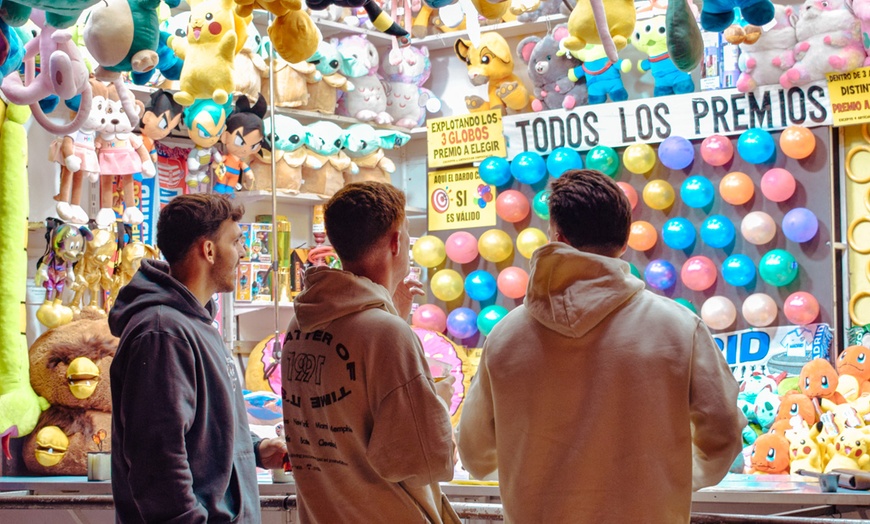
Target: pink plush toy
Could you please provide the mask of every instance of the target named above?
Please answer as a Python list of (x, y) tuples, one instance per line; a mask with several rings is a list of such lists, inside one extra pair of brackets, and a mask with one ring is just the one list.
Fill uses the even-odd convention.
[(853, 0), (851, 4), (852, 10), (855, 15), (860, 21), (862, 41), (864, 45), (865, 52), (868, 56), (864, 61), (863, 65), (866, 66), (870, 65), (870, 1), (866, 0)]
[(780, 77), (780, 84), (785, 88), (797, 85), (804, 85), (815, 81), (824, 80), (826, 73), (849, 71), (863, 65), (866, 55), (862, 39), (860, 23), (845, 0), (806, 0), (800, 10), (800, 15), (795, 25), (796, 35), (798, 42), (795, 48), (795, 64)]
[(797, 15), (791, 6), (775, 5), (775, 25), (766, 32), (754, 43), (750, 44), (744, 43), (740, 45), (740, 53), (739, 65), (741, 73), (736, 85), (737, 89), (741, 92), (747, 92), (755, 89), (759, 86), (775, 84), (779, 82), (781, 75), (795, 64), (794, 49), (797, 44), (797, 38), (794, 25), (797, 19)]

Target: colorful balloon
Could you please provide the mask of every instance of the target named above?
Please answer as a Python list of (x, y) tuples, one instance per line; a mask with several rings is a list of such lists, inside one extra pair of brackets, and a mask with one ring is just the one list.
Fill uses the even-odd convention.
[(440, 238), (430, 235), (426, 235), (417, 239), (412, 248), (412, 254), (413, 260), (422, 266), (430, 268), (435, 267), (442, 263), (445, 259), (447, 255), (444, 243)]
[(802, 291), (798, 291), (788, 296), (785, 300), (783, 306), (783, 312), (790, 323), (797, 325), (805, 325), (813, 323), (817, 318), (820, 311), (820, 307), (816, 298), (809, 293)]
[(700, 228), (700, 235), (704, 243), (714, 248), (723, 248), (731, 244), (735, 238), (735, 229), (731, 221), (726, 217), (722, 215), (710, 215), (702, 224)]
[(800, 160), (808, 157), (814, 151), (816, 144), (815, 136), (812, 131), (802, 126), (792, 125), (781, 132), (780, 139), (780, 146), (784, 154), (791, 158)]
[(519, 191), (511, 189), (501, 192), (496, 199), (496, 212), (499, 217), (508, 222), (513, 223), (520, 222), (528, 216), (530, 209), (530, 205), (526, 196)]
[(751, 200), (754, 194), (754, 185), (750, 177), (744, 173), (740, 172), (733, 172), (728, 174), (720, 181), (719, 190), (723, 200), (733, 205), (742, 205)]
[(707, 256), (695, 256), (690, 258), (683, 264), (680, 276), (685, 286), (695, 291), (704, 291), (710, 288), (715, 282), (717, 278), (717, 273), (715, 265)]
[(517, 251), (525, 258), (530, 259), (535, 250), (549, 242), (547, 235), (538, 228), (531, 227), (525, 229), (518, 234), (516, 241)]
[(465, 280), (465, 289), (469, 298), (479, 301), (485, 301), (490, 299), (496, 294), (497, 286), (496, 279), (488, 272), (484, 270), (475, 270), (468, 275)]
[(675, 192), (671, 184), (664, 180), (652, 180), (645, 185), (643, 192), (643, 201), (652, 209), (659, 210), (663, 210), (673, 205), (675, 197)]
[(778, 309), (775, 301), (769, 295), (762, 293), (755, 293), (748, 296), (744, 301), (742, 307), (742, 315), (749, 325), (756, 327), (764, 327), (773, 323), (776, 318)]
[(497, 263), (505, 260), (513, 254), (513, 242), (510, 236), (504, 231), (497, 229), (490, 229), (483, 233), (478, 240), (478, 249), (481, 256), (487, 261)]
[(701, 318), (707, 324), (709, 328), (716, 330), (724, 330), (728, 328), (735, 322), (737, 313), (734, 304), (726, 297), (717, 295), (711, 297), (704, 302), (701, 309)]
[(557, 178), (561, 176), (566, 171), (570, 169), (581, 169), (583, 166), (582, 160), (578, 152), (568, 147), (559, 147), (554, 149), (547, 158), (546, 163), (547, 170), (552, 177)]
[(598, 145), (591, 149), (587, 154), (585, 163), (587, 168), (597, 170), (611, 177), (615, 176), (619, 169), (619, 159), (615, 150), (607, 146), (602, 146)]
[(510, 163), (504, 158), (492, 156), (485, 159), (481, 162), (478, 168), (480, 178), (484, 183), (496, 186), (501, 186), (507, 184), (511, 178)]
[(659, 290), (666, 290), (671, 288), (675, 285), (677, 278), (677, 273), (675, 268), (669, 261), (662, 259), (657, 259), (650, 262), (647, 266), (644, 272), (644, 277), (647, 283), (652, 287)]
[(634, 210), (638, 203), (638, 195), (635, 189), (629, 184), (625, 182), (617, 182), (617, 185), (622, 189), (629, 201), (632, 210)]
[(475, 311), (466, 307), (459, 307), (450, 312), (446, 320), (446, 329), (450, 335), (458, 339), (464, 339), (469, 338), (478, 332), (477, 321), (477, 315)]
[(773, 219), (767, 213), (760, 211), (754, 211), (746, 215), (742, 221), (741, 226), (741, 233), (746, 240), (755, 245), (762, 245), (768, 243), (775, 237), (776, 231), (776, 225)]
[(812, 211), (806, 208), (794, 208), (787, 213), (783, 218), (782, 227), (783, 234), (791, 241), (799, 243), (807, 242), (816, 236), (819, 226), (818, 219)]
[(677, 136), (670, 136), (661, 143), (658, 148), (658, 155), (663, 165), (673, 170), (681, 170), (687, 167), (693, 163), (695, 154), (693, 145), (690, 141), (683, 137)]
[(758, 164), (767, 162), (773, 159), (775, 152), (775, 143), (773, 138), (769, 132), (760, 128), (750, 128), (742, 133), (738, 139), (737, 148), (739, 155), (746, 161), (753, 164)]
[(684, 307), (690, 310), (692, 313), (697, 314), (697, 310), (693, 304), (688, 300), (684, 298), (680, 297), (674, 299), (674, 301), (678, 303)]
[(654, 247), (657, 240), (657, 233), (655, 227), (647, 221), (636, 221), (631, 224), (628, 245), (631, 249), (638, 251), (646, 251)]
[(692, 208), (702, 208), (710, 204), (713, 200), (715, 193), (714, 185), (706, 178), (700, 175), (694, 175), (687, 178), (681, 185), (680, 194), (683, 201), (686, 205)]
[(721, 135), (709, 135), (702, 143), (700, 147), (701, 155), (705, 162), (712, 166), (721, 166), (726, 164), (733, 158), (734, 148), (731, 142), (728, 138)]
[(508, 310), (502, 306), (496, 305), (492, 305), (483, 309), (477, 317), (477, 326), (483, 335), (489, 335), (493, 328), (508, 314)]
[(752, 283), (756, 275), (756, 269), (753, 260), (745, 254), (734, 254), (725, 259), (721, 268), (723, 279), (729, 284), (736, 287), (746, 286)]
[(473, 235), (465, 231), (458, 231), (450, 235), (445, 242), (445, 249), (447, 257), (454, 262), (461, 264), (469, 263), (475, 260), (478, 256), (478, 241)]
[(655, 151), (649, 144), (632, 144), (626, 148), (623, 154), (623, 164), (629, 172), (636, 174), (645, 174), (650, 172), (655, 165), (656, 159)]
[(447, 302), (457, 299), (463, 294), (463, 280), (461, 276), (457, 271), (450, 269), (441, 269), (432, 276), (430, 282), (430, 287), (434, 296), (442, 301)]
[(637, 278), (640, 279), (642, 278), (640, 273), (638, 269), (634, 264), (629, 262), (628, 264), (629, 264), (630, 273)]
[(695, 243), (696, 233), (693, 224), (685, 218), (681, 217), (674, 217), (665, 222), (662, 229), (662, 238), (665, 244), (670, 248), (680, 250), (688, 248)]
[(432, 304), (422, 304), (413, 314), (411, 324), (417, 327), (441, 333), (445, 331), (447, 324), (447, 317), (443, 309), (436, 305)]
[(497, 280), (497, 285), (500, 292), (505, 296), (512, 299), (518, 299), (525, 296), (529, 278), (528, 273), (524, 270), (514, 266), (506, 268), (499, 273)]
[(532, 152), (523, 152), (516, 155), (510, 164), (510, 171), (513, 176), (518, 182), (531, 185), (541, 181), (547, 174), (547, 169), (545, 161), (538, 153)]
[(796, 188), (796, 182), (792, 174), (788, 171), (782, 168), (772, 168), (763, 175), (761, 181), (761, 190), (763, 195), (769, 200), (776, 202), (783, 202), (789, 199), (793, 195)]
[(532, 202), (532, 207), (535, 214), (542, 220), (549, 220), (550, 215), (548, 206), (549, 202), (550, 192), (549, 190), (540, 190), (535, 196)]
[(776, 287), (785, 286), (793, 282), (798, 275), (799, 271), (799, 266), (793, 255), (782, 249), (774, 249), (765, 254), (762, 258), (759, 264), (759, 274), (764, 281), (769, 284)]

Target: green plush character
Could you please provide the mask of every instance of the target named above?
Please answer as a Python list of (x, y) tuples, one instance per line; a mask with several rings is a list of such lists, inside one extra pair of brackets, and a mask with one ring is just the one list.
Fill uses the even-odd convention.
[(160, 0), (108, 0), (91, 10), (85, 22), (84, 40), (90, 53), (100, 65), (95, 72), (97, 79), (112, 82), (120, 73), (131, 71), (142, 73), (151, 71), (158, 63), (157, 49), (159, 40), (159, 25), (157, 9), (160, 5)]
[(691, 11), (687, 0), (676, 0), (668, 2), (666, 14), (667, 47), (671, 59), (679, 70), (689, 72), (695, 69), (702, 60), (704, 48), (700, 29)]
[(9, 25), (16, 27), (24, 25), (30, 18), (39, 16), (41, 18), (43, 14), (32, 13), (32, 10), (44, 11), (44, 21), (49, 25), (56, 28), (63, 29), (73, 26), (83, 11), (100, 1), (98, 0), (1, 0), (0, 18)]
[(650, 71), (655, 83), (654, 96), (659, 96), (688, 93), (694, 91), (694, 82), (689, 74), (678, 69), (667, 52), (666, 16), (660, 15), (644, 20), (639, 20), (636, 25), (635, 32), (630, 41), (633, 47), (646, 54), (648, 58), (638, 62), (637, 66), (639, 71), (644, 72)]
[(29, 107), (0, 102), (0, 193), (0, 220), (4, 225), (0, 237), (0, 257), (4, 262), (4, 267), (0, 274), (0, 339), (3, 343), (0, 347), (0, 442), (7, 458), (11, 458), (9, 451), (9, 439), (24, 436), (33, 430), (42, 411), (48, 408), (48, 402), (34, 392), (30, 384), (29, 361), (24, 316), (27, 269), (26, 234), (29, 201), (27, 175), (27, 137), (23, 125), (31, 115)]

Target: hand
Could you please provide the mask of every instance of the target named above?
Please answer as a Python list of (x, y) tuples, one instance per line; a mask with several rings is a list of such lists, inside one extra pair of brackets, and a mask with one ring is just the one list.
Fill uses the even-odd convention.
[(421, 296), (425, 295), (422, 283), (414, 278), (406, 278), (403, 282), (398, 285), (392, 297), (393, 302), (398, 314), (401, 318), (406, 319), (410, 313), (413, 300), (415, 295)]
[(64, 163), (65, 167), (72, 173), (78, 172), (81, 168), (81, 164), (82, 162), (80, 158), (74, 155), (70, 155), (64, 158)]
[(156, 168), (153, 162), (149, 159), (142, 164), (142, 168), (141, 173), (144, 178), (153, 178), (156, 174)]
[(448, 407), (451, 405), (454, 390), (453, 385), (455, 381), (455, 377), (453, 375), (449, 375), (440, 381), (435, 383), (436, 394), (442, 399), (443, 399)]
[(283, 438), (271, 438), (262, 440), (259, 445), (259, 452), (262, 465), (268, 469), (279, 469), (283, 468), (283, 457), (287, 452), (286, 443)]

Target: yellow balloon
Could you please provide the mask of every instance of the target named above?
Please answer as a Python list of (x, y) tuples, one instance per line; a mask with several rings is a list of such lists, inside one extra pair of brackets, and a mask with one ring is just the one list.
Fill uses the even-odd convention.
[(529, 259), (536, 249), (548, 243), (548, 239), (546, 234), (538, 228), (529, 227), (519, 233), (516, 240), (517, 249), (523, 257)]
[(661, 180), (651, 180), (645, 187), (643, 191), (643, 201), (651, 208), (657, 210), (663, 210), (668, 208), (674, 203), (675, 197), (675, 192), (673, 187), (667, 181)]
[(623, 164), (629, 171), (635, 174), (645, 174), (651, 171), (655, 165), (656, 161), (656, 154), (654, 149), (648, 144), (632, 144), (626, 148), (623, 154)]
[(513, 242), (509, 235), (503, 231), (496, 229), (490, 229), (485, 232), (479, 237), (478, 248), (480, 254), (486, 261), (497, 263), (505, 260), (513, 253)]
[(412, 248), (412, 255), (415, 262), (425, 267), (435, 267), (442, 263), (446, 257), (446, 251), (444, 243), (440, 238), (430, 235), (426, 235), (419, 238), (414, 244)]
[(457, 299), (463, 294), (463, 280), (461, 276), (457, 271), (450, 269), (443, 269), (436, 272), (431, 278), (430, 285), (433, 295), (440, 300), (447, 302)]

